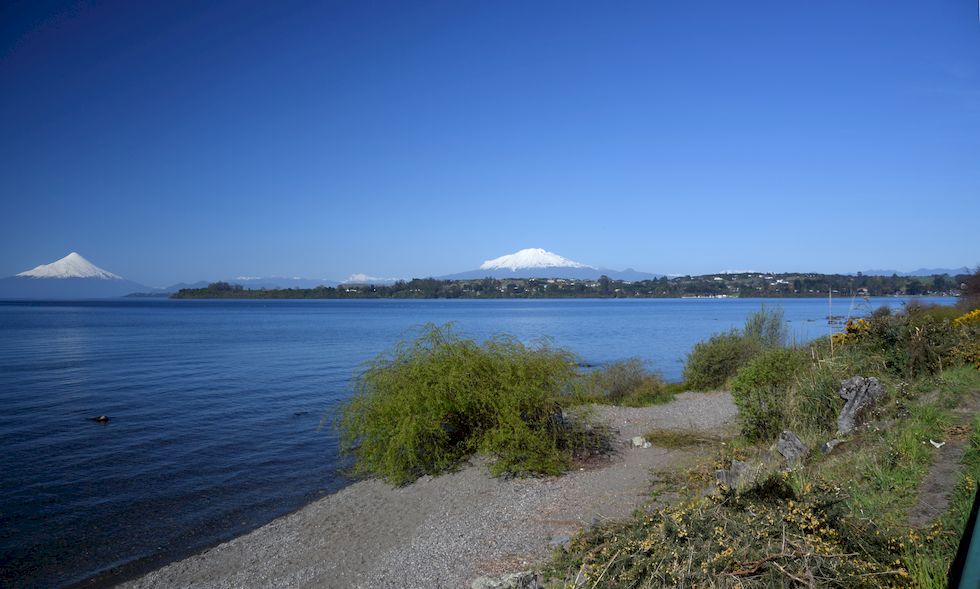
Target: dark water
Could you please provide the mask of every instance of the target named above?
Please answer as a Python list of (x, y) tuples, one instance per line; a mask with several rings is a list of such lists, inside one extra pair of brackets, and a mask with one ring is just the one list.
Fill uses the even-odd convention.
[[(419, 323), (455, 321), (462, 333), (479, 339), (504, 330), (528, 342), (545, 335), (577, 353), (585, 363), (597, 365), (636, 355), (671, 379), (679, 379), (684, 356), (693, 344), (713, 333), (740, 325), (764, 300), (687, 300), (419, 301), (117, 301), (66, 303), (0, 303), (0, 586), (62, 586), (100, 575), (112, 582), (115, 567), (127, 573), (182, 556), (262, 524), (347, 483), (338, 473), (336, 436), (320, 425), (349, 393), (348, 382), (361, 363), (388, 347)], [(764, 301), (783, 308), (797, 341), (827, 334), (827, 300)], [(901, 305), (899, 298), (852, 305), (848, 300), (836, 301), (834, 314), (863, 313), (880, 304)], [(112, 420), (103, 426), (85, 418), (105, 414)]]

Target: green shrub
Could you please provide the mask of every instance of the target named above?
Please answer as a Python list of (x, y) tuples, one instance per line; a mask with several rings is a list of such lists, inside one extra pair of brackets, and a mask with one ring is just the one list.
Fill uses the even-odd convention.
[(786, 422), (789, 398), (794, 392), (797, 375), (808, 365), (808, 358), (801, 350), (790, 348), (776, 348), (764, 352), (750, 361), (738, 371), (731, 384), (732, 397), (738, 409), (743, 434), (750, 440), (771, 440), (782, 430)]
[(339, 422), (342, 452), (355, 458), (352, 469), (355, 475), (378, 475), (395, 484), (405, 484), (424, 474), (436, 474), (454, 469), (476, 452), (484, 452), (495, 458), (491, 468), (495, 474), (557, 474), (568, 467), (574, 453), (597, 445), (596, 430), (568, 423), (558, 402), (562, 389), (574, 375), (574, 357), (568, 352), (546, 346), (527, 347), (510, 337), (497, 336), (481, 344), (458, 336), (450, 328), (427, 325), (415, 340), (403, 342), (372, 360), (355, 380), (355, 393), (343, 409)]
[(699, 342), (688, 355), (683, 374), (687, 386), (692, 389), (701, 391), (714, 390), (721, 387), (747, 362), (761, 350), (761, 345), (757, 340), (743, 337), (736, 329), (729, 332), (716, 335), (703, 342)]
[(878, 365), (887, 372), (902, 378), (911, 379), (936, 373), (944, 368), (962, 361), (962, 355), (957, 353), (957, 349), (962, 349), (967, 332), (956, 328), (953, 323), (959, 312), (954, 307), (910, 303), (903, 312), (887, 315), (875, 314), (862, 322), (865, 327), (861, 333), (847, 336), (841, 349), (852, 356), (861, 356)]
[(631, 359), (615, 362), (603, 368), (592, 371), (577, 379), (571, 388), (571, 396), (578, 402), (585, 402), (632, 406), (642, 406), (667, 402), (675, 395), (661, 377), (646, 370), (641, 360), (636, 357)]
[(748, 317), (742, 330), (734, 330), (713, 336), (706, 341), (698, 343), (688, 355), (683, 374), (687, 386), (694, 390), (713, 390), (722, 387), (743, 366), (751, 359), (763, 351), (785, 345), (787, 338), (787, 328), (781, 308), (768, 309), (763, 305), (759, 310)]

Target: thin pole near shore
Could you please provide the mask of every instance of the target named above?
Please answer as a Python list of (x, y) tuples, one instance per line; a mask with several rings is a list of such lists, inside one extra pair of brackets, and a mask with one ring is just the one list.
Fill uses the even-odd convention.
[(828, 289), (828, 327), (830, 335), (830, 344), (831, 358), (834, 352), (833, 335), (833, 323), (832, 300), (832, 285), (830, 285)]

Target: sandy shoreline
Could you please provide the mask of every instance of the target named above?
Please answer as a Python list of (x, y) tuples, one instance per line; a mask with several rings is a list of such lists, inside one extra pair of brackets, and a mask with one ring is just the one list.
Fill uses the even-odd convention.
[(491, 478), (482, 464), (471, 465), (458, 472), (434, 478), (428, 476), (403, 488), (392, 488), (377, 480), (361, 481), (249, 533), (120, 585), (132, 588), (187, 587), (464, 587), (476, 576), (514, 572), (547, 557), (555, 545), (580, 528), (606, 518), (623, 517), (649, 500), (650, 470), (674, 467), (692, 455), (690, 451), (657, 448), (635, 449), (625, 447), (625, 440), (655, 428), (714, 430), (732, 427), (736, 411), (727, 393), (683, 393), (668, 405), (643, 408), (597, 407), (596, 415), (616, 428), (624, 445), (614, 457), (596, 466), (560, 477), (508, 480)]

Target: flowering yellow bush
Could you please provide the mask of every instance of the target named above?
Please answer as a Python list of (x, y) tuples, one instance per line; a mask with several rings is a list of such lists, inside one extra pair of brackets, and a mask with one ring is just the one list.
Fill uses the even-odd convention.
[(980, 370), (980, 309), (976, 309), (953, 319), (953, 325), (959, 329), (959, 342), (952, 348), (952, 356), (958, 360), (971, 365)]
[(839, 332), (832, 335), (833, 345), (838, 346), (858, 340), (869, 332), (870, 328), (870, 324), (864, 319), (848, 319), (843, 332)]
[(975, 309), (953, 320), (953, 324), (957, 326), (966, 326), (976, 324), (980, 324), (980, 309)]

